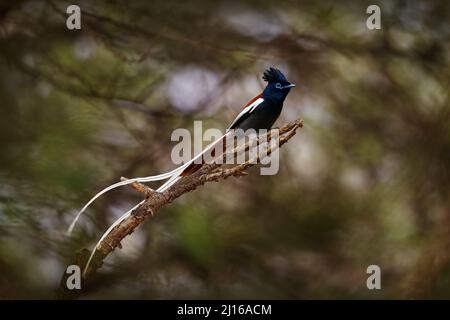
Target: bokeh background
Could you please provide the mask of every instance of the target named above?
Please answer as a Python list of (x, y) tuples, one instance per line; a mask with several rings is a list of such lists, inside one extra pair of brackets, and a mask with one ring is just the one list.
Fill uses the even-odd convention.
[[(176, 128), (192, 128), (194, 120), (204, 120), (204, 126), (225, 129), (244, 104), (263, 89), (262, 72), (271, 65), (280, 68), (298, 87), (289, 94), (277, 125), (302, 117), (306, 125), (281, 151), (281, 169), (277, 176), (260, 176), (258, 168), (252, 168), (248, 177), (210, 184), (180, 198), (147, 221), (110, 256), (99, 273), (88, 282), (81, 298), (273, 298), (277, 299), (328, 298), (450, 298), (450, 112), (448, 96), (450, 68), (449, 1), (277, 1), (273, 0), (209, 1), (4, 1), (0, 6), (0, 298), (58, 298), (57, 289), (64, 269), (82, 247), (90, 249), (113, 220), (141, 199), (137, 193), (126, 187), (105, 195), (88, 212), (70, 239), (64, 233), (75, 213), (97, 191), (123, 176), (130, 177), (160, 173), (172, 169), (170, 133)], [(78, 4), (82, 11), (82, 30), (70, 31), (65, 27), (67, 5)], [(372, 3), (381, 6), (382, 30), (366, 29), (366, 7)], [(382, 290), (368, 290), (366, 268), (373, 263), (382, 269)]]

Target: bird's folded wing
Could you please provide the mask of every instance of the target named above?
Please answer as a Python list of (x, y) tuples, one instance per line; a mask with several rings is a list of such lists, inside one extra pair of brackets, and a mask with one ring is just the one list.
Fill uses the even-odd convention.
[(234, 129), (237, 125), (243, 121), (248, 118), (255, 108), (263, 102), (265, 100), (262, 98), (262, 94), (260, 94), (249, 102), (234, 120), (228, 128), (227, 130)]

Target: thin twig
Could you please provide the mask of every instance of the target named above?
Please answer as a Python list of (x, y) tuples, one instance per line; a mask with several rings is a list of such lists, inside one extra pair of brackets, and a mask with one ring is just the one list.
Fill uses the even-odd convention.
[[(146, 197), (155, 192), (153, 189), (139, 182), (136, 181), (128, 185), (129, 186), (135, 190), (146, 195)], [(125, 181), (129, 180), (129, 179), (125, 177), (121, 177), (121, 181)]]

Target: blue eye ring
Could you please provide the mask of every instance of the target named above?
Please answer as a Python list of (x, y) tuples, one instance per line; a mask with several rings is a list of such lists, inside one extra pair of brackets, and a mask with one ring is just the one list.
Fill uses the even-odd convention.
[(275, 87), (278, 89), (282, 89), (280, 88), (282, 87), (280, 83), (276, 83)]

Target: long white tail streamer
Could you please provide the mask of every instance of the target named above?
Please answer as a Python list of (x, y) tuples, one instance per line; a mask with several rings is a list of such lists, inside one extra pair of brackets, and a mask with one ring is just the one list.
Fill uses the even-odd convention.
[(178, 176), (179, 177), (183, 170), (193, 162), (202, 156), (205, 152), (209, 150), (217, 143), (230, 133), (230, 131), (226, 131), (228, 132), (222, 136), (217, 140), (208, 145), (205, 149), (192, 159), (183, 165), (169, 172), (157, 175), (151, 176), (134, 178), (119, 182), (109, 186), (99, 192), (87, 202), (83, 208), (79, 211), (74, 219), (70, 225), (67, 232), (70, 235), (79, 219), (84, 211), (98, 198), (102, 195), (109, 191), (118, 187), (127, 185), (136, 182), (148, 182), (164, 180), (170, 178), (164, 185), (155, 191), (159, 192), (163, 192), (172, 185), (179, 180)]
[(70, 236), (77, 222), (84, 211), (98, 198), (105, 193), (109, 191), (118, 187), (127, 185), (136, 182), (145, 182), (158, 181), (163, 180), (169, 178), (175, 174), (179, 173), (185, 168), (189, 165), (189, 162), (169, 172), (162, 174), (153, 176), (133, 178), (125, 181), (118, 182), (114, 184), (109, 186), (97, 193), (94, 197), (89, 200), (83, 208), (79, 211), (74, 219), (70, 225), (67, 232)]
[[(225, 137), (233, 131), (228, 131), (225, 134), (215, 141), (208, 145), (205, 149), (192, 159), (183, 165), (174, 170), (170, 172), (172, 174), (168, 176), (170, 179), (159, 188), (155, 192), (162, 192), (166, 190), (171, 186), (177, 182), (181, 177), (180, 175), (185, 168), (198, 159), (206, 152), (216, 145), (220, 141)], [(108, 235), (112, 230), (124, 220), (131, 215), (132, 212), (142, 204), (146, 201), (144, 200), (138, 203), (138, 204), (118, 218), (105, 232), (95, 246), (87, 262), (83, 272), (83, 276), (85, 276), (89, 266), (96, 252), (99, 245)], [(114, 188), (111, 187), (118, 185), (117, 183), (104, 189), (88, 202), (88, 204), (81, 210), (76, 219), (78, 219), (79, 215), (86, 209), (88, 205), (94, 201), (97, 197), (106, 192)], [(136, 178), (124, 181), (124, 185), (137, 181), (137, 182), (156, 181), (158, 180), (147, 180), (143, 181), (143, 179), (153, 178), (158, 176), (150, 176), (151, 177)], [(167, 175), (170, 173), (159, 175), (160, 176)], [(71, 229), (69, 229), (69, 233), (73, 228), (71, 224)], [(73, 225), (77, 222), (74, 220)]]

